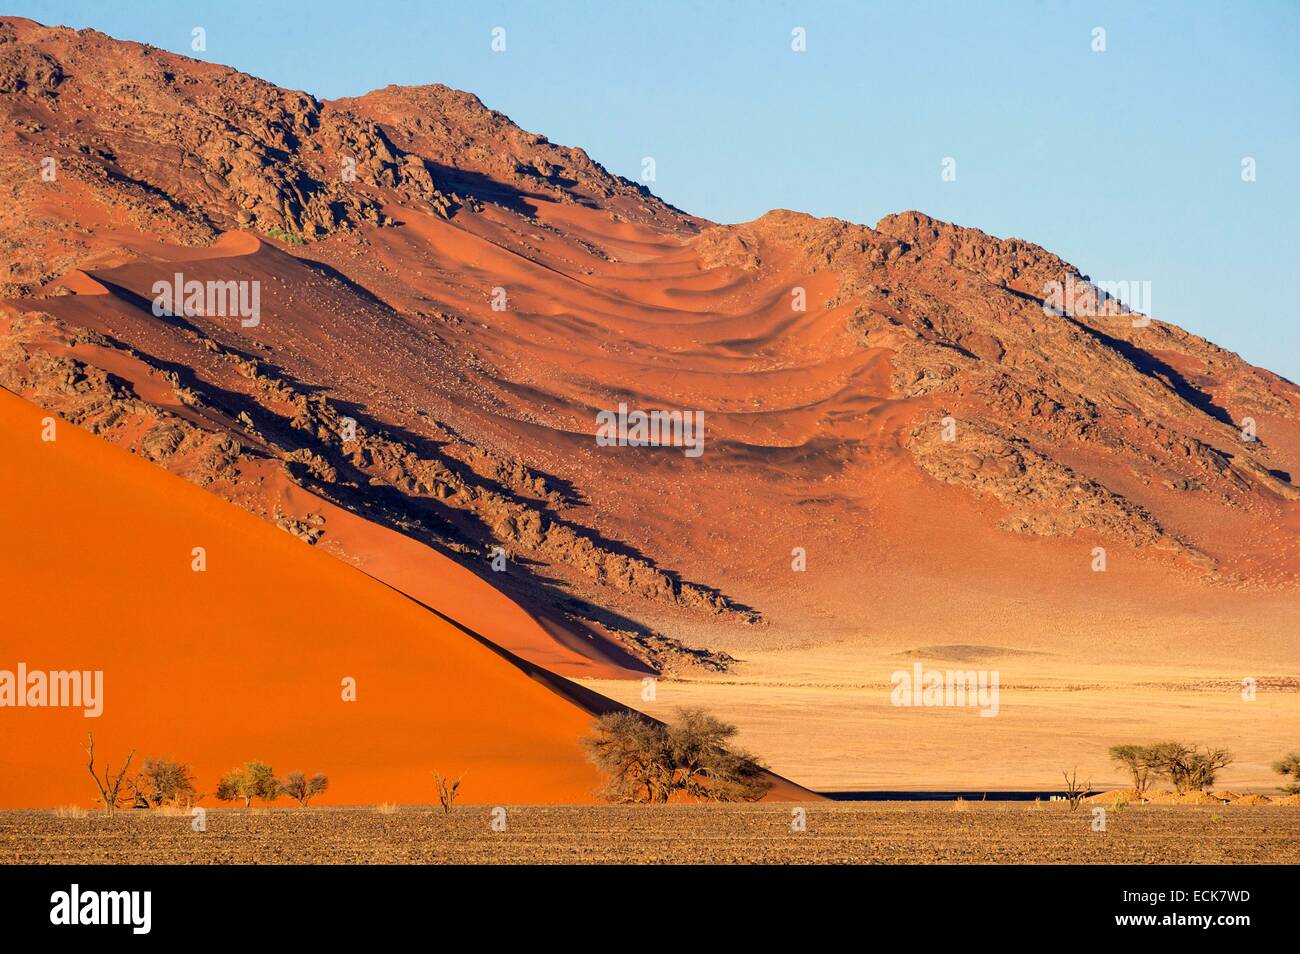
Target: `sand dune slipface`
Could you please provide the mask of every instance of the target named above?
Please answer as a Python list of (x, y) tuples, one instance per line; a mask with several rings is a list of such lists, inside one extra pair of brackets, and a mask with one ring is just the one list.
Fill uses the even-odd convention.
[[(131, 748), (141, 757), (170, 757), (191, 763), (203, 791), (211, 791), (219, 774), (253, 757), (282, 770), (324, 771), (331, 779), (329, 802), (431, 801), (431, 770), (464, 777), (462, 797), (467, 801), (588, 802), (599, 780), (577, 744), (591, 716), (411, 600), (225, 502), (62, 421), (54, 441), (41, 440), (45, 412), (0, 390), (0, 426), (6, 450), (2, 495), (24, 506), (3, 508), (3, 574), (8, 591), (3, 657), (8, 668), (21, 661), (33, 669), (102, 671), (103, 715), (88, 719), (80, 709), (7, 708), (1, 747), (0, 804), (8, 807), (87, 802), (89, 791), (80, 744), (94, 731), (99, 759), (119, 764)], [(343, 701), (343, 679), (355, 679), (356, 702)], [(206, 570), (194, 572), (195, 548), (202, 547)]]
[[(1241, 781), (1265, 783), (1267, 762), (1297, 721), (1294, 656), (1281, 634), (1294, 630), (1300, 555), (1300, 389), (1173, 325), (1107, 306), (1079, 269), (1040, 247), (903, 211), (871, 227), (777, 209), (751, 223), (716, 225), (673, 208), (575, 150), (521, 129), (468, 94), (438, 86), (388, 89), (332, 102), (139, 45), (9, 18), (0, 24), (4, 155), (35, 169), (40, 156), (60, 157), (54, 183), (19, 176), (4, 224), (19, 235), (0, 307), (0, 385), (177, 474), (481, 632), (521, 659), (637, 706), (645, 675), (669, 674), (651, 711), (699, 700), (740, 722), (744, 742), (789, 774), (829, 787), (937, 787), (954, 771), (969, 785), (1054, 784), (1062, 759), (1105, 773), (1112, 735), (1183, 734), (1187, 693), (1198, 693), (1196, 732), (1242, 740)], [(942, 646), (970, 647), (1003, 673), (1002, 714), (955, 730), (951, 715), (889, 707), (890, 672), (921, 657), (943, 664)], [(599, 420), (620, 408), (703, 417), (702, 450), (596, 441)], [(258, 315), (154, 311), (154, 288), (176, 278), (257, 292)], [(1239, 705), (1243, 677), (1271, 687), (1257, 707)], [(1100, 693), (1078, 712), (1077, 688)]]

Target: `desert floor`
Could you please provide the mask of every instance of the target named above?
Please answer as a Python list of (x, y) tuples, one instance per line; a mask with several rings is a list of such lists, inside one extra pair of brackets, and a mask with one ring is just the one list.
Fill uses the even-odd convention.
[[(816, 791), (1060, 791), (1063, 770), (1078, 769), (1079, 780), (1103, 791), (1128, 784), (1123, 772), (1107, 759), (1112, 744), (1170, 739), (1229, 748), (1235, 759), (1218, 777), (1218, 787), (1274, 793), (1281, 780), (1270, 765), (1296, 747), (1300, 734), (1300, 680), (1292, 663), (1249, 651), (1250, 663), (1216, 658), (1208, 652), (1199, 661), (1144, 658), (1132, 651), (1111, 656), (1097, 638), (1089, 638), (1038, 651), (971, 645), (924, 646), (899, 640), (871, 645), (851, 639), (768, 650), (738, 650), (744, 661), (734, 672), (659, 680), (649, 700), (640, 681), (581, 680), (585, 686), (665, 720), (679, 706), (704, 706), (739, 726), (739, 745), (759, 755), (770, 768)], [(927, 669), (999, 671), (999, 704), (996, 716), (982, 717), (978, 708), (892, 706), (890, 672), (911, 669), (916, 661)], [(1215, 625), (1204, 620), (1161, 630), (1150, 654)], [(1245, 679), (1253, 680), (1254, 693), (1243, 692)]]
[(506, 808), (506, 831), (493, 831), (491, 806), (459, 806), (447, 817), (435, 806), (403, 806), (384, 814), (372, 807), (207, 812), (205, 833), (193, 832), (190, 816), (124, 812), (111, 820), (99, 815), (63, 819), (47, 811), (0, 811), (0, 863), (600, 863), (1089, 863), (1300, 863), (1300, 806), (1132, 806), (1107, 808), (1105, 832), (1093, 831), (1093, 812), (1087, 805), (1072, 813), (1065, 803), (951, 802), (879, 802), (806, 805), (806, 831), (791, 830), (797, 807), (772, 805), (566, 806), (523, 806)]

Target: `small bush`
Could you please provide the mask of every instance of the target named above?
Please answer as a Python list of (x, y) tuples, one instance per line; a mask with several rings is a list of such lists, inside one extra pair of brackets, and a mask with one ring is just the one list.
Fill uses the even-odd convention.
[(1073, 771), (1068, 773), (1063, 771), (1063, 775), (1066, 786), (1065, 793), (1065, 799), (1069, 804), (1071, 812), (1076, 811), (1082, 800), (1091, 790), (1091, 782), (1079, 783), (1077, 777), (1077, 766)]
[(395, 803), (387, 802), (377, 804), (374, 808), (374, 811), (379, 814), (386, 815), (396, 814), (398, 810), (398, 806)]
[(243, 800), (246, 810), (250, 809), (253, 799), (274, 800), (280, 793), (281, 785), (270, 766), (259, 761), (249, 761), (243, 766), (233, 770), (221, 779), (217, 788), (216, 797), (223, 801), (234, 801)]
[(165, 805), (174, 806), (187, 806), (192, 804), (196, 795), (192, 774), (188, 766), (181, 763), (165, 759), (145, 759), (141, 773), (135, 781), (133, 787), (138, 800), (148, 807), (158, 808)]
[(306, 240), (301, 236), (287, 231), (277, 226), (271, 226), (266, 230), (266, 234), (270, 237), (289, 245), (301, 246), (306, 244)]
[(1284, 791), (1290, 794), (1300, 794), (1300, 751), (1293, 751), (1282, 759), (1274, 763), (1272, 767), (1275, 772), (1285, 777), (1289, 777), (1289, 781), (1282, 786)]
[(439, 802), (444, 814), (451, 814), (461, 781), (460, 777), (453, 780), (434, 771), (433, 775), (437, 790)]
[(74, 805), (58, 806), (53, 811), (54, 815), (59, 818), (65, 818), (82, 819), (88, 817), (89, 812), (85, 808)]
[(293, 772), (288, 774), (280, 785), (282, 792), (297, 801), (299, 807), (308, 807), (311, 798), (327, 790), (329, 782), (328, 778), (323, 774), (318, 773), (308, 778), (301, 772)]

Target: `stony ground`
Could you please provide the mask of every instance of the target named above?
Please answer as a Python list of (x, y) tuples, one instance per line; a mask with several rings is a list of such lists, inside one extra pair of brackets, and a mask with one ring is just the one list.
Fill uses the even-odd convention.
[(793, 808), (781, 805), (616, 807), (552, 806), (507, 807), (504, 831), (493, 831), (491, 806), (461, 806), (449, 817), (430, 806), (404, 806), (386, 814), (371, 807), (257, 811), (208, 810), (205, 833), (193, 832), (190, 816), (143, 813), (66, 818), (49, 811), (0, 811), (0, 862), (7, 863), (728, 863), (1300, 863), (1300, 806), (1134, 806), (1107, 810), (1104, 832), (1093, 831), (1091, 808), (1071, 813), (1066, 805), (1023, 803), (879, 803), (807, 805), (805, 832), (792, 831)]

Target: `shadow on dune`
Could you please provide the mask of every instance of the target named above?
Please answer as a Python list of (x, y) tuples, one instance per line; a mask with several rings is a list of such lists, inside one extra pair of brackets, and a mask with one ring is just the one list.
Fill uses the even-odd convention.
[[(339, 445), (318, 440), (250, 397), (198, 377), (190, 366), (159, 358), (133, 345), (130, 349), (150, 366), (174, 374), (179, 385), (202, 395), (203, 405), (229, 419), (228, 431), (256, 458), (281, 461), (297, 485), (371, 522), (411, 538), (456, 562), (531, 611), (547, 612), (576, 628), (608, 658), (631, 672), (649, 675), (656, 671), (583, 620), (611, 630), (632, 633), (638, 641), (657, 635), (642, 622), (574, 596), (560, 581), (544, 575), (532, 560), (510, 559), (523, 574), (490, 574), (479, 560), (469, 559), (453, 542), (482, 555), (501, 543), (481, 516), (466, 509), (451, 507), (432, 497), (410, 493), (390, 484), (372, 484), (372, 474), (356, 465)], [(461, 460), (442, 452), (443, 443), (373, 419), (359, 404), (333, 400), (331, 405), (356, 421), (359, 430), (407, 448), (420, 459), (439, 463), (467, 486), (541, 513), (548, 520), (569, 528), (602, 550), (642, 561), (664, 575), (675, 588), (684, 585), (679, 574), (656, 565), (634, 548), (558, 517), (544, 501), (516, 493), (502, 483), (480, 475)], [(299, 393), (311, 396), (326, 389), (304, 384), (273, 362), (222, 342), (225, 351), (247, 361), (256, 361), (262, 370)], [(313, 475), (305, 463), (283, 460), (279, 451), (290, 453), (309, 450), (335, 469), (338, 478), (328, 483)], [(95, 276), (118, 300), (153, 317), (153, 301), (114, 282)], [(206, 332), (182, 315), (168, 315), (155, 319), (165, 325), (205, 338)], [(243, 415), (266, 440), (263, 444), (236, 423)], [(682, 646), (682, 653), (707, 659), (710, 652)], [(103, 337), (123, 351), (129, 346), (108, 335)], [(691, 584), (724, 600), (720, 591), (697, 584)], [(748, 608), (726, 601), (738, 613), (754, 612)]]

